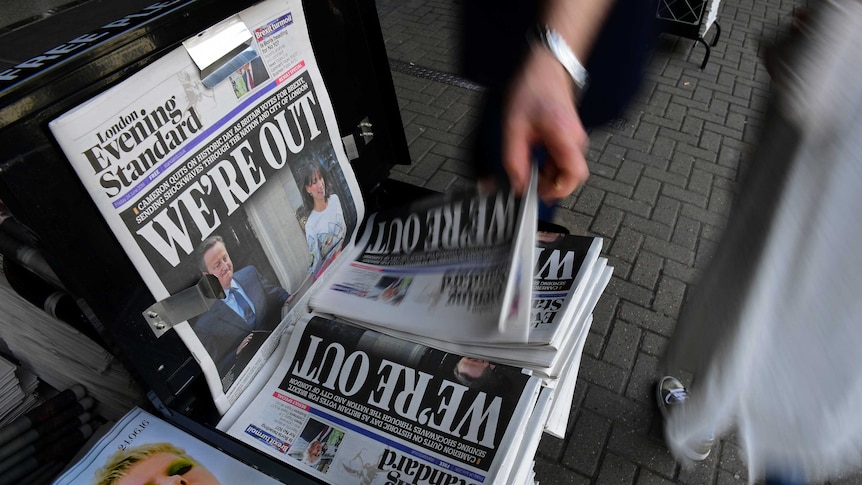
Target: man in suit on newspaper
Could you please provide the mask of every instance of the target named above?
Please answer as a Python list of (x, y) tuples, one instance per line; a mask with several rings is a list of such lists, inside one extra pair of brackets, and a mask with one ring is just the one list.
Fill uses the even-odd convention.
[(247, 266), (236, 271), (221, 236), (215, 235), (202, 242), (198, 249), (200, 271), (216, 276), (225, 292), (225, 298), (216, 302), (208, 311), (200, 316), (193, 328), (215, 362), (223, 381), (233, 366), (237, 366), (237, 374), (280, 321), (282, 308), (291, 302), (291, 295), (282, 287), (269, 283), (254, 266)]

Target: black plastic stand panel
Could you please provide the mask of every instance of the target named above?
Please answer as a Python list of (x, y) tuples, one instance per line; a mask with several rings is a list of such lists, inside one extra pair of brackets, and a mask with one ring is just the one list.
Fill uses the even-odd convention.
[[(51, 135), (47, 124), (60, 114), (97, 95), (178, 46), (186, 38), (251, 5), (258, 0), (172, 0), (74, 1), (72, 6), (34, 22), (0, 29), (0, 197), (17, 219), (37, 236), (35, 244), (69, 292), (85, 303), (88, 318), (113, 351), (151, 394), (152, 401), (170, 420), (233, 455), (289, 483), (311, 482), (304, 475), (257, 453), (211, 428), (218, 418), (197, 364), (173, 331), (156, 340), (140, 313), (155, 301)], [(304, 4), (314, 51), (333, 102), (341, 135), (349, 135), (366, 118), (373, 124), (374, 140), (360, 149), (359, 158), (352, 162), (366, 199), (373, 208), (419, 192), (387, 180), (392, 165), (410, 163), (408, 151), (374, 0), (305, 0)], [(143, 19), (133, 15), (156, 3), (167, 7)], [(69, 43), (73, 38), (99, 34), (98, 40), (79, 47)], [(104, 26), (119, 20), (126, 22), (124, 29), (108, 29)]]

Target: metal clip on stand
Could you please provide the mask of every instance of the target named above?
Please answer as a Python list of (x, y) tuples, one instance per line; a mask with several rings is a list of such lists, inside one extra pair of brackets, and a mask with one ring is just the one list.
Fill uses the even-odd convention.
[(142, 314), (157, 338), (162, 336), (175, 325), (202, 314), (211, 308), (217, 299), (222, 299), (226, 296), (217, 278), (213, 275), (207, 274), (202, 277), (197, 284), (150, 306)]

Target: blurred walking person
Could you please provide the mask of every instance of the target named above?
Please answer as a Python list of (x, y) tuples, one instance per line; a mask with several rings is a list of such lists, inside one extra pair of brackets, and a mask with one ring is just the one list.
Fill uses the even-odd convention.
[(862, 456), (862, 305), (862, 222), (858, 216), (862, 201), (862, 0), (824, 0), (813, 5), (808, 16), (769, 63), (773, 81), (773, 97), (759, 145), (722, 240), (685, 307), (666, 356), (666, 371), (693, 371), (694, 381), (690, 394), (672, 374), (661, 379), (657, 391), (659, 406), (666, 418), (665, 435), (669, 448), (679, 460), (707, 458), (713, 438), (735, 426), (741, 439), (752, 482), (766, 476), (767, 483), (809, 483), (829, 479), (860, 465)]

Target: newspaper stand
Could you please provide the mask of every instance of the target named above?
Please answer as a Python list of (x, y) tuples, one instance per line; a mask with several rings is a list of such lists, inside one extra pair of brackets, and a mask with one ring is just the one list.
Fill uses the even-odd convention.
[[(657, 21), (662, 31), (671, 34), (695, 40), (705, 47), (706, 51), (700, 69), (704, 68), (708, 62), (711, 51), (711, 46), (716, 46), (722, 30), (716, 19), (717, 11), (721, 0), (659, 0), (656, 12)], [(714, 23), (716, 31), (710, 44), (706, 42), (705, 37), (707, 32)]]
[[(231, 439), (213, 427), (219, 418), (195, 360), (173, 331), (157, 339), (141, 315), (155, 301), (51, 135), (47, 123), (64, 112), (107, 89), (176, 47), (185, 39), (251, 5), (257, 0), (223, 2), (216, 0), (180, 0), (165, 2), (135, 0), (118, 4), (99, 2), (69, 9), (6, 35), (16, 41), (4, 43), (5, 58), (18, 59), (18, 64), (0, 66), (0, 197), (17, 219), (38, 236), (38, 246), (67, 290), (77, 298), (80, 306), (113, 351), (144, 386), (154, 407), (169, 421), (234, 456), (289, 484), (313, 483), (312, 479)], [(386, 178), (394, 165), (411, 163), (376, 11), (373, 0), (303, 1), (315, 54), (334, 105), (341, 136), (353, 146), (353, 166), (370, 210), (414, 197), (421, 189), (399, 185)]]

